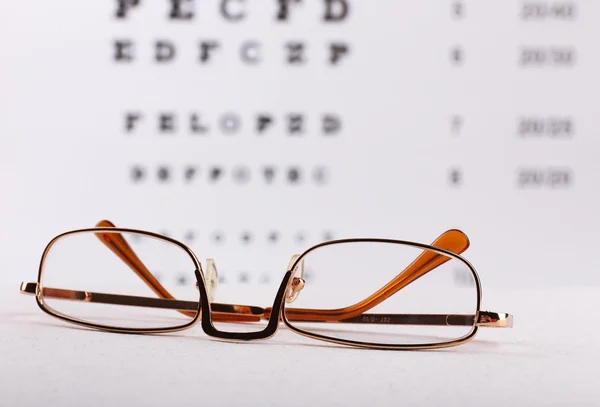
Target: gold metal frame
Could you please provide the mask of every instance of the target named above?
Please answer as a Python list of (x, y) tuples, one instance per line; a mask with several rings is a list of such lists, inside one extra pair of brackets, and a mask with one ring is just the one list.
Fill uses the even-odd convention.
[[(37, 282), (22, 282), (20, 289), (22, 294), (34, 294), (38, 305), (45, 313), (71, 323), (99, 330), (123, 333), (161, 333), (178, 331), (189, 328), (200, 322), (205, 333), (210, 336), (227, 340), (249, 340), (269, 338), (276, 334), (280, 318), (289, 329), (303, 336), (334, 343), (374, 349), (434, 349), (460, 345), (473, 339), (480, 327), (512, 327), (513, 317), (508, 314), (480, 310), (482, 293), (479, 277), (473, 266), (460, 255), (469, 245), (468, 238), (461, 231), (453, 230), (445, 232), (431, 245), (399, 240), (369, 238), (333, 240), (313, 246), (300, 255), (294, 255), (283, 278), (272, 306), (268, 308), (244, 305), (214, 303), (209, 300), (216, 285), (216, 267), (211, 258), (208, 286), (199, 260), (191, 249), (177, 240), (155, 233), (136, 229), (118, 228), (108, 221), (101, 221), (97, 227), (68, 231), (53, 238), (43, 252), (39, 268)], [(328, 245), (367, 242), (387, 244), (399, 244), (423, 249), (423, 253), (406, 269), (374, 294), (360, 303), (338, 310), (309, 310), (285, 307), (294, 301), (304, 286), (304, 258), (313, 251)], [(142, 297), (44, 287), (43, 282), (44, 263), (48, 254), (56, 242), (63, 237), (82, 233), (93, 233), (118, 256), (156, 293), (158, 297)], [(368, 310), (399, 290), (451, 258), (457, 259), (468, 267), (475, 281), (477, 294), (476, 314), (466, 315), (365, 314)], [(390, 324), (472, 326), (472, 330), (461, 338), (440, 343), (408, 344), (383, 344), (340, 339), (305, 331), (293, 324), (297, 321), (373, 324), (385, 323)], [(188, 255), (194, 264), (199, 298), (197, 302), (175, 300), (148, 270), (122, 236), (122, 233), (142, 235), (165, 241), (178, 246)], [(78, 301), (142, 307), (173, 309), (191, 318), (189, 322), (177, 326), (161, 328), (126, 328), (92, 323), (60, 313), (44, 302), (44, 297)], [(213, 322), (256, 322), (267, 319), (268, 325), (259, 332), (226, 332), (215, 328)]]
[[(95, 227), (68, 231), (58, 235), (50, 241), (43, 252), (38, 272), (38, 279), (35, 285), (35, 295), (37, 304), (42, 310), (50, 315), (74, 324), (93, 328), (106, 331), (124, 333), (151, 333), (174, 332), (186, 329), (193, 326), (198, 322), (200, 315), (200, 306), (202, 294), (205, 286), (201, 264), (192, 250), (184, 244), (174, 239), (156, 233), (134, 229), (107, 227)], [(55, 243), (61, 238), (72, 235), (91, 232), (96, 233), (100, 232), (107, 233), (128, 233), (151, 237), (169, 242), (178, 246), (184, 250), (190, 257), (196, 268), (195, 272), (199, 287), (199, 298), (198, 307), (195, 317), (189, 322), (183, 325), (166, 328), (124, 328), (92, 323), (68, 316), (56, 311), (46, 304), (43, 299), (43, 267), (47, 256)], [(33, 287), (33, 283), (22, 283), (21, 288), (22, 293), (30, 293)], [(84, 293), (84, 300), (90, 302), (92, 297), (91, 293)], [(77, 295), (73, 295), (70, 299), (76, 299)], [(23, 287), (28, 291), (24, 292)]]
[[(387, 324), (394, 323), (394, 319), (407, 317), (408, 324), (414, 324), (415, 317), (421, 320), (418, 324), (427, 325), (465, 326), (472, 325), (473, 329), (463, 337), (445, 342), (416, 344), (384, 344), (356, 341), (331, 337), (310, 332), (296, 326), (288, 319), (285, 304), (282, 313), (282, 319), (288, 328), (303, 336), (333, 343), (376, 349), (409, 350), (435, 349), (455, 346), (463, 344), (473, 339), (480, 327), (513, 328), (513, 316), (505, 313), (500, 313), (481, 310), (482, 289), (479, 276), (472, 264), (461, 256), (453, 252), (429, 245), (399, 240), (371, 238), (359, 238), (335, 240), (321, 243), (310, 248), (301, 255), (297, 257), (291, 268), (292, 271), (309, 253), (320, 248), (335, 244), (356, 243), (364, 242), (388, 244), (398, 244), (423, 249), (429, 252), (436, 253), (445, 257), (457, 259), (467, 266), (473, 277), (476, 285), (477, 298), (476, 315), (437, 315), (365, 314), (361, 312), (358, 317), (339, 320), (334, 322), (347, 322), (358, 323), (370, 321), (385, 320)], [(407, 284), (411, 283), (431, 270), (426, 270), (424, 273), (411, 280)], [(402, 285), (392, 293), (392, 295), (404, 286)], [(398, 277), (409, 269), (405, 269)], [(437, 268), (436, 264), (432, 269)], [(456, 232), (452, 230), (447, 232)]]

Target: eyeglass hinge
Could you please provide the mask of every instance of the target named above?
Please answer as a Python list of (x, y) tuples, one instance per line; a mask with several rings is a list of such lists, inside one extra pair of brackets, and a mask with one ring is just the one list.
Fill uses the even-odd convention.
[(478, 320), (476, 325), (483, 327), (509, 328), (513, 328), (513, 316), (509, 314), (505, 313), (499, 313), (487, 311), (480, 311)]
[(20, 292), (23, 294), (31, 295), (35, 295), (37, 292), (37, 286), (38, 286), (37, 282), (22, 282), (20, 288)]

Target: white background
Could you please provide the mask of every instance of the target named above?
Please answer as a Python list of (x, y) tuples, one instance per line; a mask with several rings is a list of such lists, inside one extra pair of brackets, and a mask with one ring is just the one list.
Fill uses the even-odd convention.
[[(247, 20), (233, 24), (218, 16), (218, 0), (196, 0), (196, 18), (188, 22), (169, 22), (167, 0), (144, 0), (125, 22), (114, 19), (115, 1), (0, 1), (0, 183), (2, 187), (0, 235), (0, 406), (59, 405), (279, 405), (598, 405), (598, 330), (592, 314), (598, 306), (598, 287), (582, 287), (600, 282), (595, 231), (598, 226), (598, 106), (600, 59), (597, 45), (600, 4), (595, 0), (534, 2), (543, 5), (568, 5), (577, 9), (574, 19), (546, 18), (527, 22), (520, 17), (524, 1), (461, 1), (465, 15), (456, 19), (452, 1), (352, 0), (349, 20), (339, 24), (322, 23), (322, 2), (306, 0), (294, 7), (289, 23), (275, 22), (275, 1), (246, 0)], [(382, 236), (429, 242), (448, 228), (462, 228), (472, 239), (467, 256), (479, 270), (484, 288), (484, 307), (516, 314), (514, 330), (484, 330), (465, 346), (432, 352), (392, 352), (351, 349), (307, 339), (282, 329), (272, 340), (238, 344), (209, 340), (198, 327), (180, 334), (136, 336), (92, 332), (67, 325), (40, 312), (33, 298), (17, 294), (20, 280), (34, 280), (43, 247), (52, 236), (68, 229), (91, 226), (104, 217), (120, 225), (166, 232), (188, 242), (201, 258), (214, 257), (229, 284), (236, 285), (244, 271), (253, 283), (283, 275), (289, 256), (330, 235), (335, 237)], [(157, 132), (157, 114), (166, 110), (182, 116), (197, 112), (215, 128), (222, 113), (233, 112), (244, 118), (241, 132), (230, 137), (217, 132), (194, 138), (185, 129), (167, 137)], [(267, 186), (255, 169), (271, 164), (281, 168), (327, 166), (328, 184), (276, 182)], [(568, 118), (575, 129), (567, 136), (519, 137), (520, 117)], [(521, 66), (521, 49), (569, 49), (576, 55), (572, 65)], [(518, 187), (519, 172), (525, 168), (543, 172), (550, 168), (569, 171), (569, 186)], [(171, 183), (159, 183), (155, 176), (134, 185), (130, 171), (135, 164), (155, 172), (158, 166), (168, 165), (178, 174)], [(123, 38), (134, 40), (139, 59), (123, 66), (113, 61), (113, 40)], [(177, 45), (177, 59), (164, 67), (153, 62), (152, 44), (162, 38)], [(293, 40), (307, 42), (307, 63), (300, 67), (286, 66), (284, 43)], [(248, 67), (237, 57), (240, 42), (261, 41), (264, 62)], [(348, 42), (352, 52), (336, 68), (326, 64), (325, 45), (330, 41)], [(223, 45), (215, 60), (206, 67), (198, 62), (197, 41), (216, 38)], [(308, 120), (304, 137), (289, 137), (283, 123), (286, 113), (303, 112)], [(322, 137), (317, 121), (324, 112), (341, 116), (342, 132), (333, 138)], [(263, 111), (277, 118), (271, 132), (257, 137), (251, 119)], [(124, 132), (124, 114), (130, 110), (143, 112), (144, 118), (132, 134)], [(238, 165), (254, 170), (248, 184), (237, 184), (229, 172)], [(201, 175), (189, 185), (180, 177), (185, 165), (198, 165)], [(223, 181), (209, 182), (206, 171), (215, 164), (228, 169)], [(453, 169), (461, 170), (462, 184), (454, 187), (449, 181)], [(457, 66), (449, 57), (458, 46), (465, 60)], [(450, 125), (455, 114), (464, 118), (459, 133)], [(267, 239), (273, 230), (280, 234), (276, 244)], [(245, 232), (253, 237), (248, 245), (241, 238)], [(214, 240), (215, 232), (225, 237), (219, 245)]]
[[(595, 1), (536, 2), (544, 6), (565, 5), (575, 8), (574, 18), (522, 19), (524, 1), (460, 2), (463, 13), (457, 18), (453, 1), (350, 1), (350, 15), (343, 23), (324, 23), (322, 2), (306, 0), (292, 7), (289, 22), (276, 22), (277, 2), (245, 1), (246, 20), (234, 24), (220, 17), (218, 0), (197, 0), (192, 21), (170, 21), (168, 1), (144, 1), (123, 20), (115, 19), (116, 2), (53, 1), (3, 2), (0, 8), (0, 47), (3, 57), (0, 80), (0, 179), (3, 188), (1, 232), (3, 280), (34, 280), (39, 256), (49, 238), (67, 229), (92, 226), (105, 217), (121, 226), (163, 231), (181, 240), (192, 230), (196, 238), (188, 242), (201, 258), (214, 257), (230, 283), (246, 271), (254, 282), (264, 275), (276, 278), (284, 272), (289, 256), (327, 237), (377, 236), (430, 242), (447, 228), (461, 228), (471, 237), (472, 247), (466, 254), (480, 272), (484, 286), (598, 283), (595, 230), (598, 226), (598, 125), (595, 99), (600, 87), (597, 77), (600, 61), (596, 41), (600, 5)], [(280, 173), (272, 186), (264, 183), (258, 170), (271, 163), (281, 170), (294, 165), (308, 172), (317, 165), (327, 167), (328, 183), (320, 186), (309, 180), (290, 186)], [(519, 137), (520, 117), (569, 118), (575, 130), (566, 137)], [(571, 177), (568, 186), (518, 187), (519, 173), (522, 169), (544, 170), (567, 169)], [(544, 50), (569, 49), (574, 53), (574, 64), (520, 65), (521, 51), (526, 47)], [(248, 67), (239, 57), (239, 47), (245, 40), (262, 42), (262, 63)], [(177, 45), (177, 56), (171, 63), (160, 65), (153, 61), (153, 43), (165, 39)], [(124, 65), (113, 60), (115, 39), (129, 39), (135, 43), (136, 61)], [(286, 64), (285, 43), (292, 40), (306, 43), (306, 63), (300, 67)], [(331, 112), (341, 117), (343, 130), (337, 136), (323, 137), (319, 124), (320, 116)], [(230, 111), (243, 118), (240, 132), (230, 137), (217, 130), (219, 118)], [(327, 65), (326, 48), (331, 41), (347, 42), (351, 52), (336, 66)], [(301, 138), (287, 135), (285, 115), (298, 112), (306, 114), (306, 132)], [(216, 39), (222, 44), (210, 65), (198, 62), (198, 41)], [(195, 112), (214, 129), (207, 136), (190, 136), (186, 119)], [(172, 136), (158, 133), (158, 113), (176, 112), (178, 129)], [(276, 123), (264, 136), (256, 135), (254, 117), (263, 112), (273, 115)], [(230, 175), (237, 165), (252, 169), (251, 181), (239, 186)], [(125, 133), (125, 113), (139, 110), (144, 115), (133, 133)], [(133, 165), (143, 165), (150, 173), (144, 183), (133, 184), (130, 173)], [(208, 181), (208, 168), (216, 164), (225, 168), (225, 177), (215, 184)], [(174, 179), (160, 184), (154, 174), (161, 164), (172, 168)], [(199, 177), (189, 184), (181, 178), (185, 165), (198, 165)], [(465, 60), (455, 65), (449, 56), (456, 47), (461, 48)], [(463, 179), (458, 187), (450, 183), (451, 170), (460, 169)], [(273, 229), (281, 236), (275, 245), (266, 238)], [(452, 117), (462, 116), (460, 131), (453, 130)], [(226, 236), (220, 245), (211, 239), (217, 231)], [(247, 231), (253, 238), (245, 245), (240, 237)]]

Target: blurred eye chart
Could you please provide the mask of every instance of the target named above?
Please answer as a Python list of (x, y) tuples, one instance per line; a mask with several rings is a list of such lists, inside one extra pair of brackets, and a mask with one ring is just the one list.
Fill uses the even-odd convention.
[[(465, 256), (476, 266), (485, 284), (559, 284), (575, 282), (600, 283), (596, 230), (600, 227), (599, 139), (600, 3), (596, 1), (360, 0), (121, 0), (115, 1), (31, 0), (0, 5), (0, 44), (3, 54), (0, 81), (0, 180), (2, 184), (2, 272), (19, 280), (33, 277), (46, 241), (67, 229), (90, 227), (105, 217), (120, 226), (160, 232), (189, 244), (201, 260), (215, 258), (223, 284), (260, 284), (279, 280), (290, 257), (323, 240), (348, 237), (385, 237), (429, 243), (447, 229), (460, 228), (472, 239)], [(461, 284), (461, 270), (456, 270), (456, 284)]]

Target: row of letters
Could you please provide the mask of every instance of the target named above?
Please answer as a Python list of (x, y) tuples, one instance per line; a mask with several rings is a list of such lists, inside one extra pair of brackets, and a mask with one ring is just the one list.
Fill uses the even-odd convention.
[[(193, 21), (199, 14), (205, 14), (209, 10), (202, 8), (199, 12), (196, 3), (203, 5), (209, 4), (213, 11), (226, 22), (239, 23), (244, 21), (251, 16), (251, 8), (256, 7), (264, 8), (266, 0), (215, 0), (211, 1), (199, 0), (164, 0), (165, 8), (164, 17), (173, 21)], [(350, 0), (272, 0), (266, 4), (273, 9), (271, 20), (278, 22), (287, 22), (293, 20), (292, 16), (302, 12), (302, 6), (308, 1), (322, 4), (319, 19), (325, 23), (338, 23), (347, 21), (350, 16), (351, 4)], [(548, 20), (571, 21), (576, 20), (578, 13), (577, 3), (573, 1), (539, 0), (537, 1), (525, 1), (521, 4), (520, 13), (520, 19), (527, 21), (543, 21)], [(142, 0), (117, 0), (114, 16), (117, 20), (127, 20), (133, 18), (143, 8)], [(456, 17), (466, 16), (466, 7), (464, 1), (455, 1), (451, 8), (451, 14)]]
[[(285, 270), (285, 264), (280, 270), (268, 272), (267, 271), (243, 270), (237, 272), (223, 271), (217, 264), (218, 272), (218, 280), (219, 284), (263, 284), (280, 283), (283, 274), (281, 270)], [(167, 276), (162, 274), (160, 270), (153, 272), (156, 279), (165, 284), (175, 284), (181, 286), (191, 286), (197, 284), (193, 273), (185, 272), (180, 272)], [(469, 271), (458, 268), (453, 269), (453, 283), (457, 286), (474, 286), (474, 281)], [(315, 283), (318, 278), (318, 274), (312, 272), (308, 266), (304, 271), (303, 280)]]
[[(331, 113), (320, 114), (318, 118), (302, 113), (289, 113), (278, 115), (266, 113), (256, 114), (250, 117), (247, 124), (239, 113), (222, 113), (218, 117), (206, 118), (199, 113), (181, 114), (166, 112), (161, 112), (151, 115), (147, 115), (141, 112), (130, 111), (123, 115), (125, 133), (132, 134), (146, 132), (150, 129), (144, 124), (149, 121), (155, 123), (151, 126), (157, 133), (171, 135), (177, 134), (206, 135), (217, 133), (230, 136), (245, 133), (253, 133), (258, 135), (279, 134), (285, 134), (293, 136), (301, 136), (307, 133), (318, 132), (326, 136), (336, 136), (342, 131), (342, 120), (339, 115)], [(575, 123), (572, 117), (551, 116), (547, 117), (533, 116), (525, 116), (517, 118), (517, 134), (522, 138), (531, 137), (566, 138), (574, 136), (575, 131)], [(461, 116), (453, 116), (451, 120), (451, 129), (453, 133), (459, 133), (465, 119)]]
[(174, 169), (166, 164), (153, 167), (138, 165), (131, 166), (129, 177), (132, 183), (139, 184), (150, 182), (165, 184), (181, 183), (193, 185), (204, 179), (209, 184), (215, 185), (230, 180), (239, 185), (245, 185), (256, 179), (260, 182), (268, 185), (279, 184), (298, 185), (310, 183), (314, 185), (324, 185), (330, 181), (330, 170), (324, 166), (317, 166), (309, 168), (297, 166), (289, 166), (281, 168), (274, 165), (266, 165), (262, 167), (253, 169), (242, 165), (229, 168), (222, 166), (215, 165), (202, 168), (196, 165), (187, 165)]
[[(228, 22), (238, 23), (247, 19), (251, 13), (251, 7), (259, 8), (270, 7), (274, 10), (272, 14), (274, 21), (283, 22), (291, 21), (293, 15), (301, 12), (306, 2), (320, 3), (322, 12), (319, 19), (327, 23), (338, 23), (346, 21), (350, 15), (350, 0), (223, 0), (163, 0), (165, 7), (164, 17), (173, 21), (193, 21), (198, 16), (197, 3), (202, 5), (210, 4), (221, 18)], [(134, 17), (136, 13), (140, 11), (143, 5), (141, 0), (117, 0), (114, 16), (118, 20), (126, 20)], [(156, 0), (150, 0), (149, 2), (156, 3)]]
[[(283, 63), (289, 65), (301, 66), (311, 61), (311, 53), (316, 53), (314, 44), (310, 46), (304, 41), (284, 41), (280, 48), (281, 54), (276, 57)], [(200, 64), (206, 65), (222, 60), (222, 52), (230, 52), (233, 48), (226, 48), (220, 40), (199, 40), (195, 46), (195, 60)], [(252, 66), (259, 65), (264, 59), (263, 43), (255, 40), (249, 40), (241, 43), (233, 50), (242, 62)], [(178, 48), (173, 41), (164, 39), (154, 41), (150, 47), (153, 61), (158, 64), (170, 64), (176, 62), (178, 55)], [(334, 66), (341, 65), (348, 57), (350, 53), (350, 46), (347, 42), (331, 41), (321, 45), (324, 54), (322, 62), (328, 65)], [(130, 39), (118, 39), (113, 41), (113, 58), (116, 63), (132, 63), (138, 60), (137, 51), (137, 43)]]
[[(280, 230), (273, 228), (267, 231), (254, 232), (250, 230), (243, 230), (236, 232), (227, 233), (222, 230), (214, 230), (205, 236), (211, 244), (220, 245), (233, 241), (245, 245), (265, 243), (269, 245), (274, 245), (280, 243), (286, 244), (292, 242), (299, 245), (307, 245), (309, 238), (317, 242), (330, 240), (334, 239), (334, 233), (330, 230), (324, 230), (317, 232), (309, 232), (302, 230), (283, 232)], [(181, 237), (183, 242), (190, 245), (198, 243), (200, 239), (200, 232), (193, 230), (186, 230)], [(144, 245), (144, 239), (139, 235), (131, 235), (133, 245)], [(161, 230), (158, 233), (168, 237), (179, 238), (177, 236), (173, 236), (169, 231)]]
[[(223, 271), (217, 263), (218, 273), (218, 284), (261, 284), (280, 283), (283, 274), (280, 271), (279, 275), (273, 276), (274, 272), (244, 270), (233, 273), (227, 271)], [(172, 272), (163, 274), (160, 270), (152, 270), (153, 274), (156, 279), (163, 284), (175, 284), (179, 286), (195, 286), (196, 282), (195, 277), (193, 273), (180, 271), (174, 273)], [(313, 274), (309, 270), (305, 269), (303, 277), (305, 281), (309, 281), (313, 280)], [(285, 265), (283, 265), (281, 270), (285, 270)]]
[[(342, 119), (338, 115), (331, 113), (320, 114), (318, 118), (301, 113), (288, 113), (281, 115), (266, 113), (257, 114), (251, 117), (246, 124), (239, 113), (224, 113), (215, 118), (206, 118), (197, 112), (185, 115), (168, 112), (160, 112), (154, 115), (146, 115), (142, 112), (131, 111), (124, 114), (124, 131), (128, 134), (134, 134), (139, 131), (147, 132), (148, 126), (144, 124), (148, 121), (154, 122), (152, 126), (158, 133), (170, 135), (184, 133), (195, 135), (206, 135), (217, 132), (221, 134), (230, 136), (250, 132), (260, 135), (268, 135), (274, 133), (283, 133), (293, 136), (301, 136), (308, 132), (319, 132), (326, 136), (336, 136), (342, 131)], [(309, 119), (313, 122), (319, 122), (309, 124)]]
[[(533, 66), (573, 66), (576, 62), (576, 48), (568, 46), (553, 47), (535, 46), (522, 46), (518, 52), (518, 62), (520, 66), (528, 67)], [(282, 44), (282, 54), (278, 57), (283, 64), (301, 66), (310, 62), (309, 47), (304, 41), (289, 41)], [(195, 61), (199, 64), (207, 65), (218, 60), (224, 48), (221, 42), (214, 40), (201, 40), (197, 44)], [(336, 41), (324, 44), (325, 54), (323, 63), (333, 66), (341, 66), (345, 60), (349, 57), (351, 48), (348, 43)], [(171, 40), (157, 40), (152, 45), (154, 62), (158, 64), (169, 64), (175, 62), (177, 55), (177, 47)], [(262, 43), (253, 40), (241, 43), (237, 51), (240, 60), (247, 65), (259, 65), (263, 60)], [(125, 39), (120, 39), (113, 42), (113, 57), (115, 62), (128, 64), (137, 60), (136, 51), (136, 44), (133, 40)], [(460, 47), (456, 46), (451, 48), (449, 52), (451, 64), (458, 65), (463, 63), (466, 58), (465, 51)]]
[[(280, 167), (269, 165), (253, 169), (243, 165), (227, 168), (220, 166), (209, 166), (204, 168), (194, 165), (186, 165), (174, 170), (171, 166), (163, 165), (153, 167), (134, 165), (130, 171), (130, 179), (135, 185), (150, 182), (161, 184), (181, 183), (193, 185), (203, 179), (209, 184), (215, 185), (224, 182), (227, 178), (239, 185), (254, 183), (255, 179), (267, 185), (282, 184), (296, 185), (310, 183), (316, 185), (323, 185), (330, 182), (330, 171), (328, 167), (322, 166), (307, 168), (296, 166)], [(556, 189), (572, 187), (574, 181), (574, 174), (570, 168), (530, 168), (522, 167), (517, 172), (517, 187), (524, 189), (538, 189), (545, 188)], [(454, 187), (460, 187), (465, 181), (464, 171), (459, 168), (453, 168), (448, 171), (448, 183)]]

